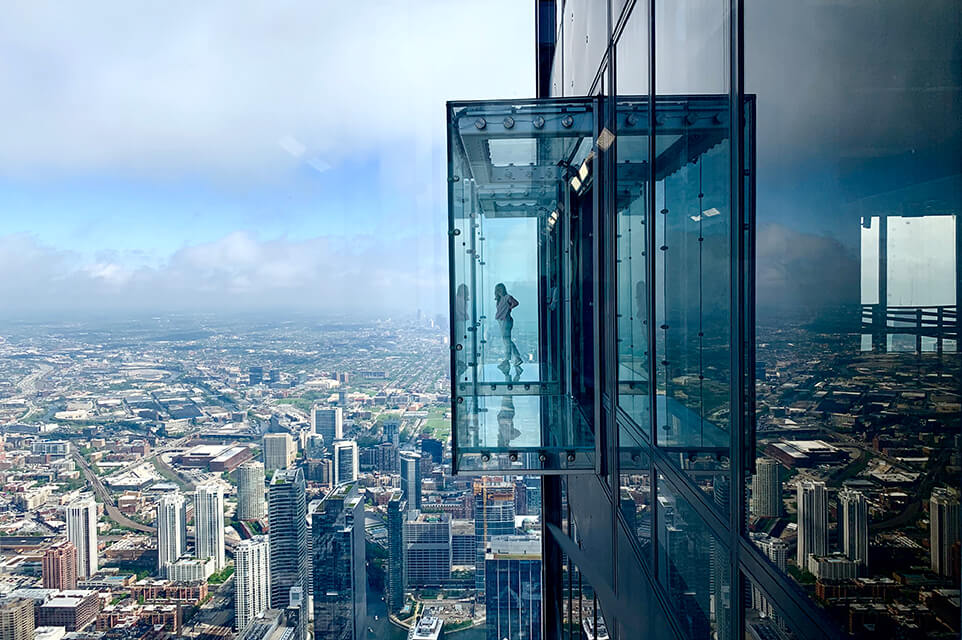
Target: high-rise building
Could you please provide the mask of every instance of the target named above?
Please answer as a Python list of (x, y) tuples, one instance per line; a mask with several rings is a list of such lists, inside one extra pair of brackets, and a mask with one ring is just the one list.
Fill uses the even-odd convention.
[(952, 563), (952, 548), (960, 539), (960, 522), (959, 497), (957, 493), (948, 488), (938, 487), (933, 489), (929, 500), (930, 538), (930, 564), (932, 571), (944, 576), (951, 576), (959, 569)]
[(382, 473), (398, 473), (398, 450), (392, 443), (386, 442), (382, 442), (376, 446), (375, 461), (375, 465), (376, 470)]
[(325, 449), (328, 443), (324, 443), (324, 438), (320, 434), (312, 433), (307, 433), (304, 448), (306, 460), (318, 460), (324, 458), (325, 453)]
[(765, 457), (756, 459), (756, 473), (752, 480), (752, 488), (750, 506), (752, 515), (759, 517), (779, 517), (782, 512), (782, 484), (779, 476), (780, 466), (778, 462), (770, 458)]
[(415, 587), (443, 586), (450, 578), (452, 545), (451, 538), (451, 523), (449, 513), (421, 513), (415, 510), (410, 510), (404, 524), (404, 569), (408, 586)]
[[(586, 630), (580, 622), (596, 608), (612, 638), (780, 638), (816, 639), (925, 633), (911, 614), (918, 589), (886, 581), (889, 574), (918, 572), (915, 550), (929, 542), (934, 569), (944, 572), (958, 520), (954, 498), (923, 495), (958, 458), (959, 416), (949, 391), (960, 387), (957, 314), (962, 230), (959, 163), (962, 152), (957, 3), (795, 2), (789, 8), (774, 2), (566, 2), (534, 0), (535, 100), (456, 101), (447, 103), (452, 459), (456, 473), (542, 477), (544, 636), (553, 640)], [(911, 490), (881, 492), (870, 508), (885, 523), (878, 542), (902, 548), (858, 583), (831, 583), (854, 573), (857, 561), (830, 553), (829, 491), (910, 480), (892, 460), (925, 457)], [(839, 513), (839, 545), (857, 557), (866, 552), (861, 499), (844, 500)], [(778, 481), (765, 461), (752, 481), (755, 457), (772, 457), (792, 473), (792, 498), (777, 506)], [(496, 151), (529, 141), (521, 173)], [(768, 526), (784, 540), (752, 545), (752, 533)], [(778, 616), (761, 613), (745, 583), (754, 585)], [(845, 47), (825, 47), (823, 33), (845, 33)], [(493, 237), (526, 237), (510, 250)], [(757, 522), (787, 512), (792, 523)], [(947, 606), (942, 616), (957, 625), (958, 611)], [(810, 571), (825, 578), (804, 588)]]
[(477, 546), (476, 540), (475, 523), (470, 520), (452, 520), (451, 526), (452, 534), (452, 566), (474, 566), (476, 562)]
[(323, 500), (312, 503), (311, 519), (313, 564), (315, 568), (326, 568), (313, 571), (314, 637), (329, 640), (366, 640), (367, 590), (364, 526), (364, 502), (353, 482), (336, 486)]
[(71, 590), (77, 588), (77, 566), (78, 556), (76, 546), (68, 539), (54, 544), (45, 549), (42, 562), (42, 579), (43, 589)]
[(276, 471), (272, 479), (268, 496), (270, 557), (270, 606), (276, 610), (288, 607), (291, 588), (296, 586), (304, 588), (308, 578), (308, 539), (304, 476), (300, 468)]
[(98, 571), (97, 506), (93, 496), (88, 493), (71, 502), (66, 508), (67, 538), (77, 548), (77, 579), (87, 578)]
[(357, 443), (353, 440), (335, 440), (333, 446), (334, 484), (336, 485), (357, 480), (359, 468), (359, 459)]
[(800, 480), (797, 486), (797, 546), (796, 563), (800, 570), (807, 570), (809, 555), (824, 556), (829, 552), (828, 536), (828, 504), (826, 487), (824, 482), (808, 480)]
[(237, 518), (246, 521), (263, 519), (266, 515), (265, 484), (265, 469), (262, 463), (255, 461), (249, 461), (240, 465), (237, 470), (238, 486), (238, 495)]
[(485, 568), (485, 557), (487, 546), (493, 536), (512, 535), (515, 531), (515, 517), (514, 484), (487, 477), (482, 477), (474, 482), (473, 488), (475, 505), (475, 540), (477, 547), (475, 585), (479, 595), (485, 590), (484, 572)]
[[(784, 572), (787, 567), (788, 544), (782, 540), (762, 533), (751, 533), (752, 541), (766, 556), (774, 565)], [(752, 585), (752, 607), (762, 615), (769, 618), (775, 618), (777, 615), (772, 604), (758, 587)]]
[(270, 583), (269, 566), (270, 562), (269, 543), (267, 536), (255, 536), (238, 544), (235, 549), (235, 626), (238, 631), (243, 630), (251, 621), (270, 607)]
[(401, 451), (399, 455), (399, 461), (401, 481), (401, 487), (404, 492), (409, 508), (413, 510), (421, 508), (421, 455), (416, 452), (410, 451)]
[(291, 466), (296, 458), (296, 447), (292, 437), (289, 433), (269, 433), (264, 435), (263, 440), (263, 455), (265, 470), (270, 471), (281, 469), (285, 469)]
[(187, 529), (186, 522), (187, 518), (186, 503), (183, 495), (178, 492), (171, 492), (161, 496), (158, 501), (156, 515), (157, 537), (158, 571), (162, 577), (168, 577), (169, 566), (175, 562), (187, 551)]
[(840, 545), (845, 556), (859, 565), (859, 571), (864, 572), (868, 569), (869, 549), (868, 522), (868, 506), (864, 495), (859, 491), (847, 489), (842, 489), (838, 495), (839, 500), (838, 513), (839, 535)]
[(542, 636), (542, 563), (540, 538), (526, 535), (492, 536), (485, 554), (485, 587), (486, 640), (540, 640)]
[(390, 613), (396, 613), (404, 606), (404, 592), (406, 587), (405, 576), (405, 565), (404, 522), (407, 510), (406, 502), (401, 491), (397, 489), (389, 500), (387, 507), (388, 555), (386, 582), (386, 605)]
[(396, 418), (388, 418), (383, 423), (383, 430), (384, 436), (383, 441), (391, 444), (397, 449), (400, 445), (399, 439), (400, 437), (400, 420)]
[(195, 492), (194, 510), (195, 536), (195, 554), (199, 559), (210, 558), (214, 560), (215, 571), (219, 571), (225, 567), (225, 546), (224, 503), (223, 488), (218, 482), (208, 482), (197, 485)]
[(0, 599), (0, 640), (34, 640), (35, 620), (34, 602), (31, 598), (11, 597)]
[(330, 448), (336, 440), (343, 440), (343, 411), (342, 407), (323, 407), (315, 406), (312, 411), (312, 428), (313, 432), (323, 437), (325, 446)]

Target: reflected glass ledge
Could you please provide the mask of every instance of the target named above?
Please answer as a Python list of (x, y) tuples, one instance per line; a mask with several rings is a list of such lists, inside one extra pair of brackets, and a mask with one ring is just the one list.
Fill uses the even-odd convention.
[(597, 461), (594, 434), (577, 405), (567, 396), (516, 395), (464, 397), (456, 415), (456, 444), (455, 473), (472, 474), (519, 473), (538, 474), (567, 473), (595, 473)]

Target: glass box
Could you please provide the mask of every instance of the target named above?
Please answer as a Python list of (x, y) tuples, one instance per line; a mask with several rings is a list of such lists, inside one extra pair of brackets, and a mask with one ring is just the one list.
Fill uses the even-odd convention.
[(586, 298), (577, 292), (583, 271), (593, 272), (590, 251), (586, 260), (573, 235), (583, 222), (577, 211), (592, 210), (597, 131), (596, 99), (584, 98), (567, 100), (448, 102), (448, 156), (451, 344), (452, 350), (454, 471), (473, 473), (511, 472), (542, 473), (596, 470), (597, 458), (591, 415), (583, 415), (571, 392), (571, 363), (595, 348), (591, 335), (576, 341), (565, 328), (578, 325)]

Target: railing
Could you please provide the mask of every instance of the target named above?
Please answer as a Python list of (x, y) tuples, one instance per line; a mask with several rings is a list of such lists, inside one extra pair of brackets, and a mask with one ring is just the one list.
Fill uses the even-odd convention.
[(923, 350), (922, 337), (934, 338), (936, 342), (935, 352), (942, 355), (945, 340), (956, 340), (956, 350), (959, 336), (957, 305), (927, 306), (888, 306), (877, 304), (862, 305), (862, 333), (872, 335), (872, 351), (887, 351), (887, 335), (908, 335), (915, 336), (915, 352), (921, 354)]

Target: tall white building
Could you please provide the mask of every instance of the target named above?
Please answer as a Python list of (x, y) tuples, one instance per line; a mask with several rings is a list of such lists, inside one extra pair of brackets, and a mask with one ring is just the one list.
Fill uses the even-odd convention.
[(237, 630), (241, 631), (255, 618), (269, 608), (270, 589), (269, 568), (269, 539), (265, 536), (256, 536), (239, 543), (235, 549), (235, 622)]
[(221, 485), (215, 482), (207, 482), (197, 486), (195, 496), (194, 518), (195, 522), (195, 555), (199, 558), (213, 558), (215, 565), (215, 571), (220, 571), (225, 565), (224, 520), (224, 504), (223, 489)]
[(92, 494), (85, 494), (66, 506), (67, 537), (69, 541), (73, 543), (77, 550), (77, 578), (86, 578), (98, 572), (97, 506)]
[(333, 456), (334, 468), (334, 483), (339, 484), (356, 480), (358, 475), (359, 463), (359, 457), (357, 443), (353, 440), (338, 440), (334, 442)]
[(868, 566), (868, 513), (867, 502), (864, 495), (859, 491), (844, 489), (838, 493), (839, 503), (838, 514), (839, 534), (842, 550), (846, 557), (860, 565), (860, 571), (865, 571)]
[[(786, 570), (787, 562), (788, 544), (782, 540), (763, 533), (754, 533), (750, 534), (752, 541), (768, 558), (775, 565), (783, 572)], [(774, 608), (758, 587), (752, 584), (752, 607), (763, 615), (770, 618), (777, 619), (777, 615)]]
[(782, 507), (782, 486), (779, 477), (780, 466), (778, 462), (770, 458), (757, 458), (756, 463), (756, 473), (752, 481), (752, 490), (750, 508), (751, 514), (760, 517), (777, 517), (781, 515)]
[(800, 480), (797, 487), (797, 552), (796, 561), (799, 568), (803, 570), (807, 568), (809, 555), (823, 556), (828, 554), (828, 515), (827, 492), (824, 482), (808, 480)]
[(401, 481), (401, 488), (408, 503), (409, 509), (421, 509), (421, 455), (413, 451), (401, 451), (399, 455), (399, 461)]
[(951, 555), (952, 546), (960, 539), (960, 523), (959, 498), (958, 494), (947, 488), (933, 488), (930, 499), (930, 551), (931, 569), (938, 574), (945, 576), (951, 575), (953, 570)]
[(327, 447), (332, 447), (333, 443), (337, 440), (343, 439), (343, 412), (341, 407), (321, 407), (315, 406), (312, 410), (312, 430), (324, 438), (324, 442)]
[(265, 485), (265, 469), (262, 463), (254, 461), (249, 461), (240, 465), (237, 470), (238, 482), (238, 496), (237, 519), (242, 520), (258, 520), (266, 517)]
[(263, 451), (264, 465), (267, 471), (271, 471), (279, 469), (286, 469), (292, 465), (296, 457), (296, 449), (294, 441), (290, 434), (286, 433), (269, 433), (264, 436), (263, 441)]
[(173, 492), (164, 495), (158, 500), (156, 521), (157, 531), (158, 570), (162, 577), (169, 577), (169, 567), (174, 563), (186, 552), (187, 542), (186, 517), (186, 503), (183, 495), (178, 492)]

